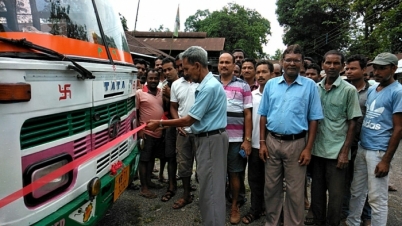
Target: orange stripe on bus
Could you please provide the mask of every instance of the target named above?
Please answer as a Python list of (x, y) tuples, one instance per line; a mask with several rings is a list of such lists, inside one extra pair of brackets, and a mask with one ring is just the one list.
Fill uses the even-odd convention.
[[(104, 59), (109, 60), (104, 46), (97, 44), (70, 38), (48, 34), (29, 33), (23, 32), (0, 32), (0, 36), (5, 38), (14, 39), (20, 39), (25, 38), (26, 40), (38, 45), (45, 47), (66, 55), (71, 55), (87, 57), (93, 58)], [(120, 50), (113, 48), (109, 48), (113, 59), (113, 60), (134, 64), (130, 53)], [(31, 52), (27, 50), (27, 49), (10, 45), (11, 44), (2, 43), (0, 46), (0, 52)]]

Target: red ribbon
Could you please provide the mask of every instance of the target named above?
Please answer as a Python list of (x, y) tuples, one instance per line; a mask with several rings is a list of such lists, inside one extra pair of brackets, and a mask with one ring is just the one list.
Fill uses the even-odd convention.
[(123, 141), (134, 134), (143, 129), (147, 124), (143, 124), (135, 129), (111, 141), (89, 153), (81, 158), (75, 160), (63, 166), (49, 174), (46, 175), (36, 180), (30, 184), (0, 200), (0, 208), (1, 208), (30, 193), (38, 189), (47, 184), (51, 181), (59, 177), (76, 168), (87, 161), (96, 157), (115, 145)]

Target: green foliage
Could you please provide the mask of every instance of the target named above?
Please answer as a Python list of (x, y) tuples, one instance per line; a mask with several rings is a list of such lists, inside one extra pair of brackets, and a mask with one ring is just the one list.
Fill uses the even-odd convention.
[(297, 44), (301, 45), (307, 55), (318, 60), (328, 51), (332, 49), (342, 49), (346, 47), (349, 39), (348, 34), (349, 24), (351, 17), (348, 1), (338, 0), (317, 0), (313, 1), (309, 0), (278, 0), (276, 13), (278, 16), (278, 21), (285, 29), (285, 33), (283, 40), (286, 45)]
[(349, 53), (361, 53), (373, 59), (378, 54), (382, 52), (391, 52), (395, 53), (402, 52), (402, 40), (399, 38), (402, 37), (402, 0), (374, 0), (370, 1), (362, 0), (354, 0), (351, 5), (351, 9), (357, 21), (361, 20), (361, 25), (351, 30), (357, 34), (350, 44)]
[(274, 55), (269, 58), (272, 60), (281, 60), (282, 58), (282, 52), (284, 52), (279, 49), (278, 49), (276, 50)]
[(234, 49), (243, 49), (245, 52), (247, 57), (254, 57), (254, 58), (267, 56), (262, 50), (262, 45), (266, 45), (268, 42), (267, 36), (271, 34), (270, 29), (270, 22), (264, 18), (256, 11), (234, 3), (230, 3), (219, 11), (215, 11), (211, 13), (207, 10), (199, 10), (193, 15), (187, 18), (185, 22), (185, 31), (200, 32), (207, 32), (208, 37), (225, 37), (225, 44), (224, 49), (227, 51), (231, 51)]
[(123, 15), (119, 13), (120, 20), (122, 24), (123, 29), (124, 31), (128, 31), (127, 20)]
[(150, 27), (149, 31), (152, 32), (170, 32), (169, 28), (165, 28), (164, 25), (160, 25), (159, 28), (157, 28), (151, 29)]
[(326, 51), (333, 49), (337, 49), (346, 53), (346, 55), (355, 54), (363, 54), (372, 59), (378, 54), (386, 51), (395, 53), (402, 52), (402, 0), (313, 0), (277, 0), (277, 10), (278, 20), (285, 30), (285, 34), (283, 40), (286, 45), (297, 43), (302, 46), (306, 54), (318, 60), (323, 56)]

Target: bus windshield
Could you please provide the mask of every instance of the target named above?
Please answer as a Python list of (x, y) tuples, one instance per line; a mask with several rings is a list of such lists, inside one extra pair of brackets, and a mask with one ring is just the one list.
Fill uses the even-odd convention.
[[(81, 47), (90, 50), (84, 46), (93, 44), (94, 53), (89, 56), (97, 58), (107, 58), (105, 48), (105, 41), (110, 49), (111, 57), (115, 60), (125, 61), (131, 63), (131, 59), (126, 59), (129, 55), (129, 49), (121, 23), (110, 2), (102, 0), (98, 0), (94, 1), (96, 6), (93, 5), (93, 1), (87, 0), (0, 0), (0, 36), (10, 38), (24, 38), (36, 44), (55, 50), (64, 54), (79, 55), (88, 57), (88, 54), (71, 51), (72, 47), (75, 48)], [(102, 27), (99, 25), (98, 20), (104, 26), (102, 35)], [(0, 48), (0, 52), (6, 52), (6, 51)], [(82, 42), (73, 41), (72, 39), (81, 41)], [(20, 33), (24, 33), (23, 37)]]

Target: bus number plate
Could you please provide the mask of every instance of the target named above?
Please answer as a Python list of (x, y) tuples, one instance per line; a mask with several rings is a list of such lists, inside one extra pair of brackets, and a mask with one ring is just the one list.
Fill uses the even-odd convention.
[(114, 203), (115, 202), (128, 186), (129, 180), (129, 165), (122, 170), (122, 171), (115, 179), (114, 199)]

